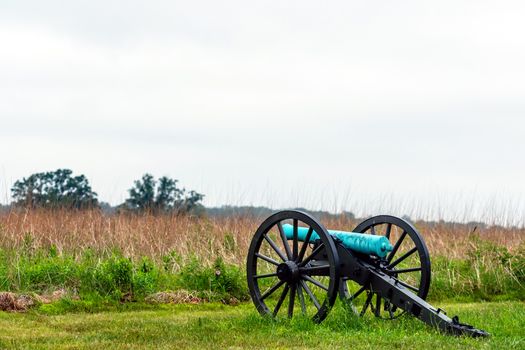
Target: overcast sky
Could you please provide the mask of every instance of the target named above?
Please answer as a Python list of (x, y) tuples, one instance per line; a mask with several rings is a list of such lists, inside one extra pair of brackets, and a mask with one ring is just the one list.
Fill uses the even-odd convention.
[(206, 205), (249, 204), (275, 207), (301, 206), (313, 209), (349, 210), (362, 214), (392, 213), (462, 219), (483, 218), (524, 222), (525, 213), (525, 3), (518, 1), (248, 1), (0, 1), (0, 202), (9, 201), (9, 189), (15, 180), (35, 172), (66, 168), (86, 175), (101, 200), (116, 204), (124, 200), (131, 183), (145, 172), (178, 178), (183, 186), (206, 194)]

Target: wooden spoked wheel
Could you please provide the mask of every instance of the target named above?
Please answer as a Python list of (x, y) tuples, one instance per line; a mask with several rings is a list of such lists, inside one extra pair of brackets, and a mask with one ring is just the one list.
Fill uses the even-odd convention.
[[(247, 261), (247, 280), (251, 297), (257, 309), (261, 314), (276, 317), (283, 315), (290, 317), (299, 314), (312, 318), (315, 322), (319, 323), (327, 316), (337, 297), (339, 286), (339, 260), (336, 247), (332, 238), (324, 227), (315, 219), (302, 211), (280, 211), (265, 220), (257, 230), (251, 242), (249, 249)], [(298, 227), (308, 227), (308, 233), (304, 243), (298, 240)], [(293, 236), (287, 239), (283, 227), (286, 223), (293, 226)], [(319, 238), (316, 242), (306, 243), (314, 232), (318, 234)]]
[[(429, 254), (423, 238), (409, 222), (393, 216), (381, 215), (365, 220), (352, 231), (355, 232), (386, 236), (392, 244), (393, 249), (386, 258), (381, 259), (374, 256), (360, 257), (378, 268), (386, 274), (395, 278), (398, 284), (408, 289), (423, 299), (427, 296), (430, 284), (431, 270)], [(389, 303), (388, 299), (380, 296), (366, 285), (362, 286), (348, 279), (342, 277), (340, 287), (340, 296), (356, 313), (363, 315), (368, 311), (372, 312), (375, 316), (390, 319), (398, 318), (404, 311)]]

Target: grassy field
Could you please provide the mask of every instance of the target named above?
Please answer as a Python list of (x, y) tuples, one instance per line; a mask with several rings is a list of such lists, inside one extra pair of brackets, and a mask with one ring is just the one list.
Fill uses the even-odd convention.
[[(0, 292), (51, 294), (57, 290), (64, 291), (71, 297), (141, 302), (150, 294), (181, 289), (199, 292), (199, 297), (213, 301), (227, 300), (233, 298), (242, 301), (248, 299), (245, 275), (245, 265), (249, 242), (262, 219), (248, 216), (215, 218), (196, 218), (180, 216), (124, 215), (105, 215), (97, 211), (31, 211), (16, 210), (0, 214)], [(432, 280), (429, 298), (433, 300), (480, 301), (525, 300), (525, 229), (496, 227), (479, 224), (464, 224), (415, 222), (429, 248), (432, 261)], [(326, 226), (350, 230), (356, 225), (356, 220), (348, 217), (335, 217), (320, 218)], [(411, 249), (411, 242), (405, 240), (399, 251)]]
[[(98, 211), (76, 211), (15, 210), (0, 214), (0, 247), (6, 249), (18, 249), (26, 247), (30, 243), (32, 249), (56, 247), (58, 253), (66, 252), (80, 254), (88, 249), (100, 252), (106, 252), (117, 249), (126, 256), (136, 258), (146, 256), (156, 260), (173, 252), (184, 257), (195, 255), (205, 259), (212, 260), (219, 255), (227, 263), (243, 265), (251, 239), (257, 228), (265, 218), (260, 218), (249, 216), (235, 216), (216, 218), (197, 218), (181, 216), (125, 215), (105, 215)], [(472, 236), (512, 250), (519, 249), (525, 242), (525, 228), (493, 226), (480, 223), (463, 224), (443, 222), (427, 222), (420, 221), (413, 223), (423, 235), (432, 257), (437, 256), (445, 256), (449, 258), (464, 258), (467, 252), (473, 248)], [(318, 217), (327, 228), (351, 231), (362, 220), (344, 216)]]
[[(114, 348), (332, 348), (466, 348), (525, 349), (525, 229), (472, 224), (415, 222), (429, 246), (432, 263), (432, 279), (429, 297), (430, 303), (443, 308), (452, 316), (458, 313), (460, 320), (492, 333), (491, 339), (475, 339), (444, 336), (409, 316), (391, 322), (373, 318), (369, 312), (361, 319), (337, 306), (320, 326), (307, 319), (298, 318), (273, 321), (259, 317), (250, 301), (246, 281), (245, 261), (249, 243), (262, 218), (250, 217), (198, 218), (174, 216), (128, 215), (105, 215), (97, 211), (69, 212), (15, 211), (0, 214), (0, 309), (25, 312), (0, 312), (0, 348), (41, 348), (45, 349)], [(328, 227), (350, 230), (357, 224), (352, 217), (319, 218)], [(166, 303), (195, 302), (199, 305)]]
[(281, 320), (274, 321), (260, 317), (251, 304), (246, 303), (238, 306), (227, 306), (220, 304), (145, 306), (137, 305), (125, 306), (120, 310), (92, 313), (59, 313), (51, 306), (26, 313), (0, 313), (0, 347), (19, 349), (133, 349), (150, 348), (163, 349), (186, 348), (315, 348), (394, 349), (398, 348), (423, 349), (459, 348), (504, 349), (525, 349), (525, 302), (502, 302), (492, 303), (440, 304), (451, 314), (458, 314), (462, 320), (489, 331), (493, 336), (486, 339), (476, 339), (443, 335), (409, 316), (393, 321), (379, 320), (372, 317), (360, 318), (346, 312), (337, 306), (323, 324), (317, 325), (305, 319)]

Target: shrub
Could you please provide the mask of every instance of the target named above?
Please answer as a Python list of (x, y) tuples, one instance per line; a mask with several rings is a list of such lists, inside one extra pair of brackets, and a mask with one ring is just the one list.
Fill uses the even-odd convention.
[(454, 260), (441, 257), (434, 258), (432, 264), (432, 281), (430, 293), (430, 298), (436, 299), (451, 298), (462, 296), (476, 299), (489, 300), (502, 297), (504, 298), (525, 299), (525, 250), (523, 246), (511, 253), (506, 247), (498, 246), (493, 243), (479, 239), (479, 237), (472, 237), (469, 251), (468, 251), (464, 260)]
[[(212, 292), (212, 298), (217, 298), (224, 300), (230, 297), (234, 297), (240, 300), (246, 300), (248, 294), (243, 272), (238, 267), (231, 265), (226, 265), (221, 258), (217, 258), (213, 266), (209, 267), (201, 263), (198, 259), (194, 257), (181, 269), (178, 281), (178, 287), (189, 290), (208, 292)], [(208, 297), (211, 294), (207, 293)]]
[(56, 250), (52, 248), (48, 251), (38, 251), (33, 254), (26, 254), (18, 255), (18, 259), (15, 263), (14, 280), (12, 284), (17, 290), (28, 291), (43, 292), (53, 288), (69, 288), (78, 285), (78, 266), (72, 256), (63, 255), (61, 256), (56, 255)]

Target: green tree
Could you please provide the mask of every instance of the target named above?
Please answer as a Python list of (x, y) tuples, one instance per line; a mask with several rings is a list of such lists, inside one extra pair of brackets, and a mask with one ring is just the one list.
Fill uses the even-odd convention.
[(32, 208), (42, 207), (43, 208), (72, 208), (81, 209), (98, 207), (97, 193), (93, 192), (85, 175), (72, 176), (72, 171), (68, 169), (59, 169), (52, 172), (44, 172), (32, 174), (27, 178), (16, 181), (11, 190), (12, 196), (16, 205)]
[(153, 210), (155, 205), (155, 188), (156, 182), (153, 176), (149, 174), (145, 174), (141, 180), (136, 180), (133, 187), (129, 190), (129, 197), (126, 201), (127, 206), (132, 209), (143, 210)]
[(125, 202), (123, 206), (127, 209), (138, 212), (165, 213), (174, 212), (178, 214), (184, 214), (197, 211), (202, 208), (201, 202), (205, 196), (193, 190), (186, 191), (186, 189), (177, 187), (178, 180), (172, 179), (166, 176), (159, 178), (157, 182), (151, 174), (146, 174), (140, 179), (135, 181), (133, 186), (129, 191), (129, 197)]

